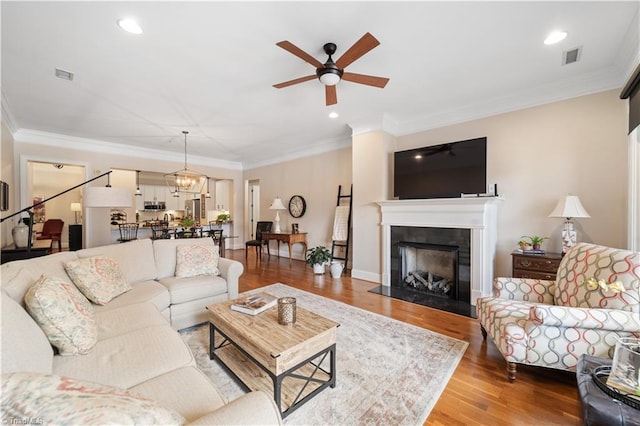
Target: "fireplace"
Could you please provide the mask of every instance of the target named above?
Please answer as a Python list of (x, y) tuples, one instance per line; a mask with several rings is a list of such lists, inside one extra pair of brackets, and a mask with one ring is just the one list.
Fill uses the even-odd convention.
[[(382, 201), (378, 203), (381, 207), (382, 219), (382, 262), (381, 293), (399, 289), (402, 271), (401, 251), (407, 247), (422, 248), (429, 247), (454, 252), (449, 256), (456, 258), (457, 269), (454, 273), (456, 281), (455, 290), (445, 296), (441, 294), (428, 294), (421, 288), (406, 288), (413, 294), (425, 294), (419, 299), (440, 300), (446, 305), (462, 303), (474, 307), (478, 297), (491, 295), (497, 239), (497, 213), (502, 197), (474, 197), (468, 198)], [(432, 272), (431, 282), (433, 287), (434, 275), (444, 278), (444, 273)], [(429, 282), (428, 270), (425, 282)]]
[(398, 244), (399, 264), (399, 273), (392, 277), (391, 286), (424, 293), (430, 295), (458, 300), (458, 295), (463, 292), (459, 291), (458, 270), (458, 247), (456, 246), (402, 242)]

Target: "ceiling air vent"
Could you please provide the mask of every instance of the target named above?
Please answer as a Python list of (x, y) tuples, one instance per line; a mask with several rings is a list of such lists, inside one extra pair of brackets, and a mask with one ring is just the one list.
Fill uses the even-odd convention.
[(74, 77), (74, 73), (59, 68), (55, 68), (55, 76), (59, 78), (64, 79), (71, 81)]
[(582, 47), (579, 47), (566, 51), (563, 52), (562, 65), (566, 65), (577, 62), (580, 60), (582, 49)]

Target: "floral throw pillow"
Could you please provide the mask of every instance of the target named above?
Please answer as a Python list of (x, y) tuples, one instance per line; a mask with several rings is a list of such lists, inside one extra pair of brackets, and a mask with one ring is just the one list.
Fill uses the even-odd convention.
[(155, 402), (141, 397), (131, 392), (117, 388), (60, 376), (21, 372), (2, 375), (2, 399), (1, 406), (3, 424), (21, 424), (36, 419), (43, 424), (94, 425), (136, 425), (140, 424), (175, 425), (183, 424), (185, 420), (179, 413), (162, 407)]
[(176, 268), (175, 277), (191, 277), (201, 275), (219, 275), (218, 263), (219, 259), (218, 247), (213, 245), (178, 245), (177, 248)]
[(131, 289), (120, 267), (113, 259), (103, 256), (96, 256), (94, 257), (79, 259), (65, 263), (65, 270), (71, 278), (73, 282), (88, 299), (97, 304), (102, 305), (107, 303), (117, 296)]
[(78, 290), (74, 285), (57, 278), (43, 276), (25, 293), (25, 302), (27, 310), (42, 329), (51, 344), (59, 350), (60, 355), (70, 355), (85, 354), (89, 352), (97, 342), (97, 326), (94, 314), (93, 308), (89, 302)]

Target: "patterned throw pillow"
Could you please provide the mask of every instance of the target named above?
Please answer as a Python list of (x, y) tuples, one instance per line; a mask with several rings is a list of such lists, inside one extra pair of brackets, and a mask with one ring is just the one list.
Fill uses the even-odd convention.
[(97, 304), (104, 305), (117, 296), (131, 289), (120, 267), (113, 259), (103, 256), (93, 257), (75, 260), (65, 263), (65, 269), (73, 282), (88, 299)]
[[(558, 270), (554, 299), (556, 305), (572, 307), (617, 309), (640, 313), (640, 253), (586, 243), (578, 243), (563, 257)], [(625, 289), (619, 293), (602, 289), (598, 286), (594, 287), (588, 286), (587, 281), (592, 278), (597, 281), (603, 279), (607, 284), (618, 281)]]
[(191, 277), (201, 275), (220, 275), (218, 267), (219, 256), (218, 247), (213, 245), (178, 245), (176, 249), (177, 251), (176, 268), (175, 277)]
[(131, 392), (112, 387), (60, 376), (21, 372), (12, 374), (2, 375), (2, 398), (1, 407), (3, 424), (22, 424), (30, 419), (33, 421), (37, 419), (40, 424), (101, 425), (111, 424), (126, 425), (148, 424), (175, 425), (183, 424), (185, 420), (179, 413), (162, 407), (155, 402), (141, 397)]
[(25, 302), (27, 310), (42, 329), (52, 345), (58, 348), (60, 355), (70, 355), (85, 354), (89, 352), (97, 342), (97, 326), (94, 314), (93, 308), (89, 302), (78, 290), (74, 285), (57, 278), (43, 276), (25, 293)]

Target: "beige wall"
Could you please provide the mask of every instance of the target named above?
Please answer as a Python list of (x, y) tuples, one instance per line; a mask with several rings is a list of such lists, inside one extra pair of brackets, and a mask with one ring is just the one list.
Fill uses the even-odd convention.
[[(559, 235), (564, 220), (547, 217), (558, 200), (568, 193), (579, 195), (591, 218), (575, 220), (580, 240), (620, 247), (626, 247), (628, 139), (626, 133), (627, 119), (625, 102), (618, 98), (619, 90), (613, 90), (419, 133), (397, 137), (395, 151), (485, 136), (487, 137), (488, 182), (498, 184), (498, 192), (505, 197), (499, 215), (499, 228), (496, 273), (500, 275), (511, 275), (511, 253), (519, 236), (535, 234), (552, 237), (543, 247), (549, 251), (561, 251)], [(366, 244), (355, 248), (357, 259), (375, 259), (379, 257), (380, 247)], [(369, 274), (380, 274), (380, 266), (363, 262), (354, 263), (354, 270), (362, 270)], [(360, 222), (356, 220), (354, 234), (379, 233), (378, 228), (359, 228)], [(377, 166), (383, 171), (389, 164), (379, 157)], [(371, 183), (371, 192), (375, 194), (379, 182), (375, 181)], [(367, 200), (359, 199), (359, 204), (377, 201), (373, 196)]]
[[(289, 231), (291, 223), (298, 223), (300, 232), (308, 232), (309, 249), (320, 244), (330, 249), (338, 187), (342, 184), (343, 192), (349, 193), (352, 173), (351, 162), (351, 149), (347, 148), (267, 166), (244, 171), (244, 182), (260, 180), (260, 218), (256, 219), (274, 221), (275, 211), (268, 209), (275, 197), (279, 196), (287, 208), (290, 197), (297, 194), (305, 198), (307, 205), (306, 213), (300, 218), (295, 219), (286, 211), (280, 211), (280, 224), (283, 231)], [(294, 258), (303, 259), (302, 245), (295, 245), (293, 254)], [(287, 256), (288, 248), (281, 245), (281, 254)], [(276, 243), (271, 242), (271, 248), (275, 253)]]
[(380, 225), (381, 219), (380, 210), (376, 202), (387, 199), (390, 189), (390, 170), (387, 164), (394, 147), (394, 138), (389, 134), (382, 132), (374, 132), (353, 137), (353, 157), (354, 205), (353, 228), (353, 265), (352, 276), (373, 281), (379, 281), (381, 258), (381, 230)]
[[(13, 138), (10, 131), (7, 128), (4, 122), (1, 122), (1, 147), (0, 154), (1, 180), (5, 182), (9, 185), (9, 210), (2, 213), (1, 217), (5, 217), (10, 214), (18, 210), (17, 208), (18, 204), (17, 189), (14, 178), (15, 168), (13, 167), (14, 161), (14, 157)], [(0, 238), (1, 246), (3, 247), (12, 243), (11, 230), (16, 224), (15, 220), (10, 219), (2, 223), (0, 230)]]

